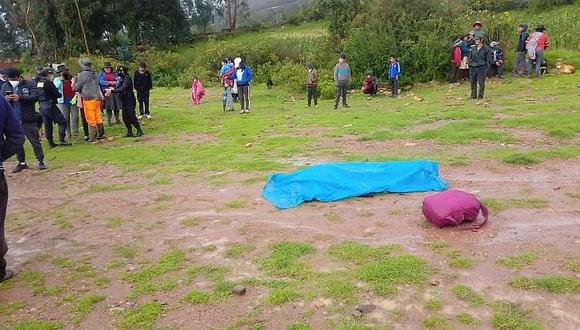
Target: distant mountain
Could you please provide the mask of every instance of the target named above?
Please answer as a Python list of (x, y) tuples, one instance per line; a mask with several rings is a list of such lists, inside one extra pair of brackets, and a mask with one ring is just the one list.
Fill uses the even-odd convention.
[(250, 10), (250, 17), (255, 20), (266, 21), (280, 18), (284, 15), (296, 10), (304, 9), (311, 5), (312, 0), (247, 0)]

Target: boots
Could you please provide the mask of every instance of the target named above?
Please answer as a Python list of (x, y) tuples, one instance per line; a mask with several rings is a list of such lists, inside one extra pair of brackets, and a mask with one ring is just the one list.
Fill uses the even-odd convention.
[(137, 130), (136, 137), (138, 137), (143, 136), (144, 134), (140, 126), (138, 128), (137, 126)]
[(89, 126), (89, 138), (87, 141), (87, 142), (92, 143), (96, 143), (97, 135), (97, 126)]
[(104, 125), (101, 123), (102, 124), (97, 124), (97, 134), (98, 132), (97, 138), (98, 140), (102, 140), (106, 138), (105, 133)]
[(54, 143), (54, 141), (53, 137), (46, 137), (47, 141), (49, 145), (49, 148), (54, 148), (58, 146)]
[(134, 137), (132, 130), (133, 129), (129, 127), (128, 129), (127, 127), (127, 131), (126, 135), (123, 136), (125, 137)]
[(61, 146), (70, 146), (73, 144), (71, 143), (66, 141), (65, 138), (65, 134), (60, 134), (59, 136), (59, 140), (58, 145)]

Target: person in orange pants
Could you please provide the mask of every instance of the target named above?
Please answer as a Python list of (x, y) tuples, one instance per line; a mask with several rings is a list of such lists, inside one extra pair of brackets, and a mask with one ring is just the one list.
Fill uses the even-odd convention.
[(96, 140), (105, 138), (105, 134), (101, 110), (101, 104), (103, 97), (99, 85), (98, 77), (92, 67), (92, 62), (88, 58), (79, 60), (80, 71), (73, 87), (73, 90), (80, 93), (83, 101), (83, 109), (85, 117), (89, 127), (89, 138), (88, 142), (96, 143)]

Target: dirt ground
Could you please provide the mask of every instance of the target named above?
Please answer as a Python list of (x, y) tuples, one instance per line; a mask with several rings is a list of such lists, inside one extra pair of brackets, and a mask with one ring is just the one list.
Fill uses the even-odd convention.
[[(545, 199), (549, 202), (546, 208), (509, 208), (500, 212), (492, 212), (489, 224), (477, 233), (466, 227), (438, 229), (426, 224), (420, 212), (422, 198), (429, 194), (389, 194), (325, 204), (311, 203), (286, 211), (277, 210), (261, 197), (262, 174), (227, 174), (218, 182), (205, 175), (177, 175), (165, 184), (151, 185), (152, 171), (126, 173), (116, 168), (104, 166), (86, 170), (86, 163), (45, 172), (30, 171), (8, 176), (10, 194), (7, 238), (10, 248), (7, 258), (10, 267), (18, 272), (39, 271), (44, 274), (46, 287), (65, 287), (65, 291), (52, 294), (36, 294), (30, 284), (17, 277), (11, 285), (0, 289), (1, 302), (24, 302), (23, 307), (9, 314), (0, 315), (1, 325), (9, 327), (22, 319), (53, 320), (63, 322), (65, 328), (103, 329), (117, 327), (118, 314), (148, 301), (160, 301), (165, 307), (154, 328), (201, 329), (230, 326), (249, 329), (259, 325), (269, 329), (283, 329), (299, 320), (306, 320), (314, 329), (328, 328), (328, 321), (350, 316), (340, 309), (342, 303), (320, 297), (299, 300), (276, 306), (264, 306), (260, 301), (269, 293), (267, 288), (249, 286), (247, 295), (207, 305), (192, 305), (181, 299), (190, 289), (208, 287), (208, 283), (200, 280), (178, 286), (172, 290), (155, 292), (132, 300), (125, 299), (133, 287), (121, 278), (123, 273), (140, 269), (144, 263), (127, 261), (118, 267), (109, 266), (116, 259), (112, 251), (112, 245), (132, 243), (139, 247), (139, 257), (154, 263), (159, 256), (176, 247), (188, 252), (187, 263), (225, 265), (232, 270), (225, 278), (232, 281), (262, 276), (255, 262), (256, 258), (267, 255), (269, 243), (282, 240), (309, 241), (320, 251), (308, 261), (316, 271), (335, 271), (345, 267), (323, 253), (331, 244), (352, 240), (372, 245), (399, 244), (408, 253), (424, 257), (438, 270), (422, 288), (402, 286), (396, 296), (379, 298), (363, 290), (360, 301), (378, 305), (361, 323), (375, 325), (386, 323), (398, 329), (423, 328), (423, 319), (432, 313), (425, 308), (423, 301), (433, 295), (440, 297), (443, 305), (438, 314), (451, 320), (456, 328), (465, 328), (454, 317), (464, 311), (484, 321), (479, 328), (491, 328), (492, 308), (474, 307), (453, 297), (450, 288), (457, 284), (469, 285), (488, 302), (507, 300), (520, 304), (546, 327), (556, 329), (578, 329), (580, 325), (580, 297), (576, 294), (552, 294), (542, 291), (524, 291), (507, 286), (508, 279), (515, 275), (542, 276), (559, 274), (578, 278), (580, 274), (567, 268), (566, 263), (580, 259), (580, 161), (550, 160), (535, 166), (511, 166), (496, 162), (478, 162), (465, 166), (441, 167), (441, 175), (452, 187), (497, 200), (525, 198)], [(56, 257), (87, 261), (99, 275), (111, 280), (107, 285), (95, 286), (85, 278), (71, 279), (62, 268), (51, 262)], [(105, 297), (78, 325), (71, 321), (72, 301), (66, 299), (67, 294), (81, 295), (91, 292)], [(475, 261), (472, 269), (452, 269), (445, 256), (435, 253), (427, 244), (441, 239)], [(498, 266), (498, 258), (535, 250), (540, 256), (532, 265), (520, 271)], [(224, 252), (231, 243), (250, 243), (257, 249), (242, 257), (225, 257)], [(346, 147), (369, 149), (384, 147), (370, 144), (350, 146), (355, 141), (347, 141)], [(432, 148), (428, 143), (408, 144), (396, 142), (408, 148)], [(191, 226), (182, 225), (185, 219), (196, 219)], [(104, 185), (102, 189), (88, 189), (93, 184)], [(232, 206), (231, 201), (243, 201), (242, 206)], [(307, 159), (306, 163), (317, 163), (319, 159)]]

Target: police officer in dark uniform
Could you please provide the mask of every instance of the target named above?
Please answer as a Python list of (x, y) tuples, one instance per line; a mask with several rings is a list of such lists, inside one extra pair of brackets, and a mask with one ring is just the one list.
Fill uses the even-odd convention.
[(21, 149), (23, 145), (25, 136), (23, 130), (10, 105), (3, 97), (0, 97), (0, 283), (9, 279), (15, 274), (6, 268), (6, 261), (4, 257), (8, 249), (5, 236), (4, 224), (5, 220), (8, 198), (8, 188), (2, 164), (5, 160), (9, 158)]
[[(38, 76), (36, 87), (39, 98), (40, 112), (42, 116), (45, 129), (45, 135), (51, 149), (57, 146), (68, 146), (72, 145), (71, 143), (66, 141), (66, 130), (67, 122), (66, 120), (56, 105), (58, 100), (62, 95), (53, 83), (54, 77), (54, 70), (47, 68), (42, 69)], [(59, 139), (58, 144), (55, 144), (53, 136), (53, 125), (58, 123), (59, 130), (58, 128)]]

